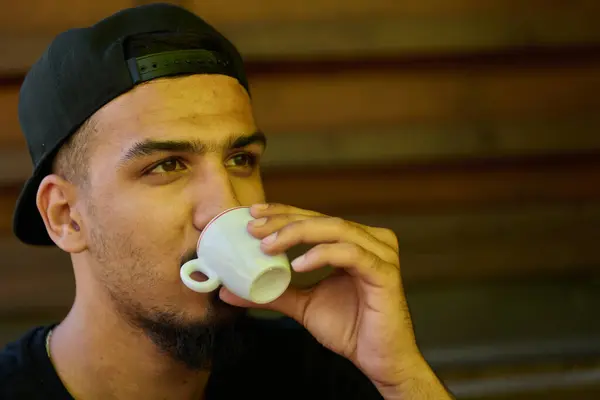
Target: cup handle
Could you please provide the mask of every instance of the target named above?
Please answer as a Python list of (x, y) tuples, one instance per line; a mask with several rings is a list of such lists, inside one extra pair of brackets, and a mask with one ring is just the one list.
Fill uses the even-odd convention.
[[(221, 281), (215, 272), (202, 264), (198, 259), (187, 261), (180, 269), (180, 277), (184, 284), (190, 289), (197, 292), (204, 293), (213, 291), (221, 285)], [(201, 272), (207, 276), (208, 280), (201, 282), (194, 280), (189, 276), (194, 272)]]

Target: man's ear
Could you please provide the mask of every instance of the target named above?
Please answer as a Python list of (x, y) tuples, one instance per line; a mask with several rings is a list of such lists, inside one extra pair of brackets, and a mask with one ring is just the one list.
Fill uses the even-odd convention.
[(78, 253), (84, 251), (87, 247), (84, 234), (82, 230), (82, 220), (81, 216), (75, 207), (77, 199), (77, 194), (76, 189), (73, 184), (56, 175), (52, 174), (45, 177), (39, 186), (36, 199), (37, 207), (41, 215), (49, 235), (56, 245), (63, 250), (69, 253)]

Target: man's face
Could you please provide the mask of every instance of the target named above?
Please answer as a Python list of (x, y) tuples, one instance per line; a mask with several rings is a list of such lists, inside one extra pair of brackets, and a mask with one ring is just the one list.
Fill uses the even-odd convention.
[(84, 232), (88, 238), (89, 256), (96, 278), (106, 288), (122, 311), (144, 315), (144, 319), (161, 314), (182, 323), (213, 323), (232, 313), (232, 309), (220, 301), (215, 294), (200, 294), (187, 289), (179, 279), (179, 270), (183, 262), (193, 257), (198, 236), (209, 220), (223, 210), (237, 205), (249, 205), (264, 201), (264, 194), (257, 164), (264, 150), (264, 143), (254, 121), (248, 94), (236, 80), (222, 75), (195, 75), (170, 79), (161, 79), (139, 86), (108, 104), (96, 114), (97, 132), (89, 153), (89, 183), (83, 204)]

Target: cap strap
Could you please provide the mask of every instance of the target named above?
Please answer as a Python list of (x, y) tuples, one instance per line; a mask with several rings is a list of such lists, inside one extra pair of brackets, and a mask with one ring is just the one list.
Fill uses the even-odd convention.
[(232, 77), (237, 78), (235, 73), (231, 67), (231, 63), (220, 54), (214, 51), (199, 49), (193, 50), (177, 50), (151, 54), (135, 58), (131, 58), (127, 60), (128, 67), (134, 84), (147, 81), (161, 77), (185, 74), (201, 73), (216, 74), (224, 74)]

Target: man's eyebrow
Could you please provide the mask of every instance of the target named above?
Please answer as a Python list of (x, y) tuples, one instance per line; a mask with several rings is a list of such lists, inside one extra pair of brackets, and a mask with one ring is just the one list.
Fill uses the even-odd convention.
[(249, 135), (232, 136), (226, 141), (224, 145), (218, 145), (214, 142), (210, 142), (179, 140), (155, 140), (149, 139), (135, 143), (120, 159), (119, 164), (122, 165), (136, 159), (162, 152), (170, 152), (189, 153), (201, 155), (216, 151), (220, 148), (226, 150), (239, 149), (254, 144), (259, 144), (266, 148), (267, 139), (265, 135), (262, 131), (258, 131)]
[(239, 149), (247, 146), (253, 144), (259, 144), (266, 148), (267, 143), (267, 139), (265, 134), (261, 131), (258, 131), (250, 135), (246, 135), (237, 137), (232, 137), (227, 146), (230, 149)]
[(158, 140), (153, 140), (149, 139), (135, 143), (120, 159), (119, 164), (122, 165), (134, 160), (162, 152), (179, 152), (201, 154), (205, 153), (207, 151), (206, 144), (200, 142), (194, 141)]

